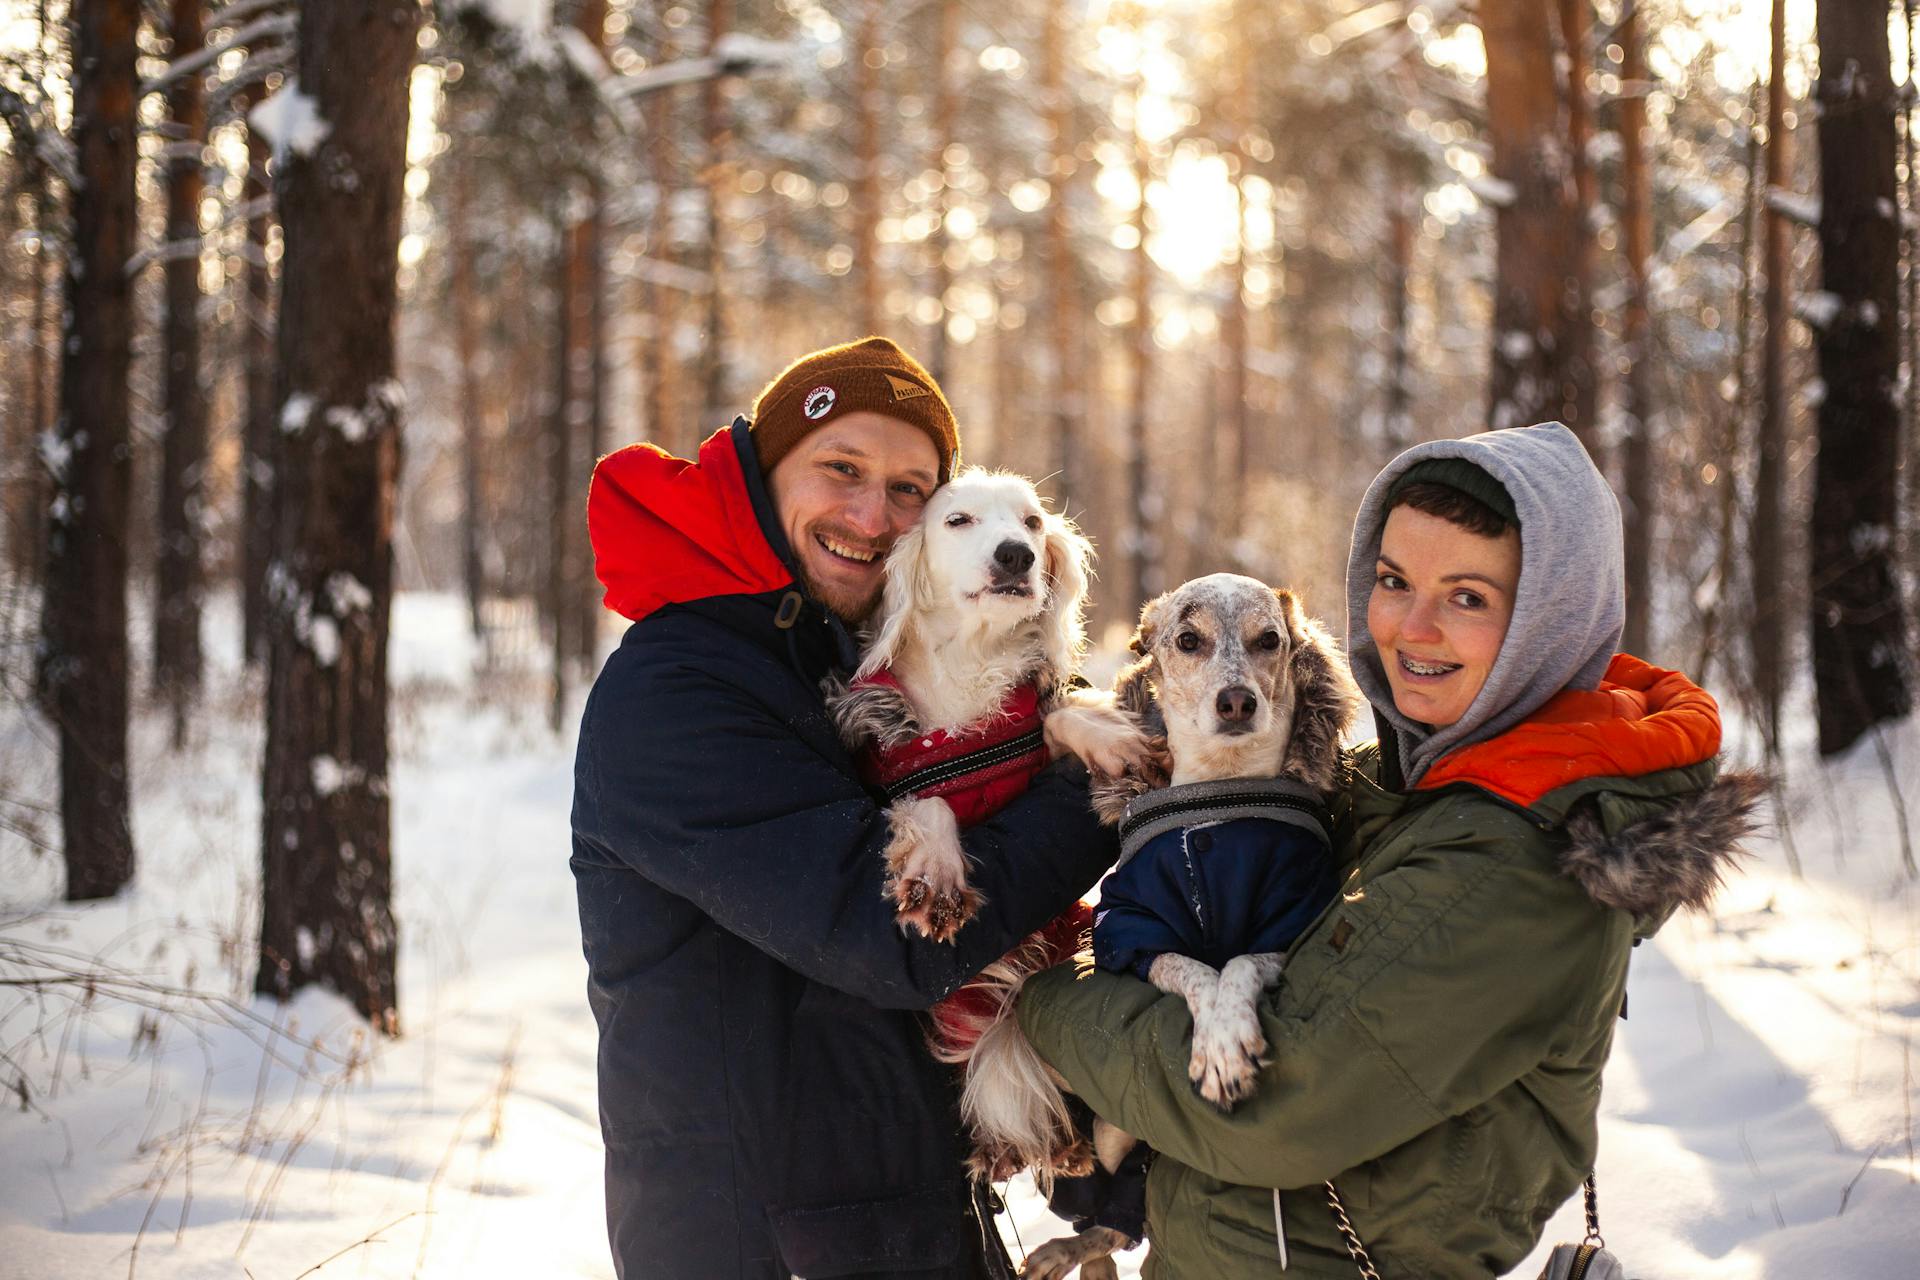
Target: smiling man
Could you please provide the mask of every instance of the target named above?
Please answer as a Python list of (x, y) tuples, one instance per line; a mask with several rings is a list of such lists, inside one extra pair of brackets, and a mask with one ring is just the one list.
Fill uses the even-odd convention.
[(819, 681), (857, 657), (851, 633), (879, 601), (885, 553), (951, 472), (960, 448), (952, 410), (931, 376), (892, 342), (872, 338), (808, 354), (762, 391), (752, 415), (709, 437), (693, 462), (638, 444), (601, 461), (587, 502), (590, 532), (607, 605), (634, 622), (596, 681), (582, 722), (576, 766), (572, 848), (591, 1003), (600, 1028), (599, 1080), (610, 1241), (621, 1277), (988, 1277), (1006, 1274), (1004, 1251), (969, 1192), (953, 1074), (926, 1054), (918, 1014), (1073, 902), (1115, 858), (1113, 837), (1093, 820), (1079, 766), (1058, 766), (963, 840), (986, 906), (950, 944), (903, 934), (882, 886), (888, 822), (826, 716)]

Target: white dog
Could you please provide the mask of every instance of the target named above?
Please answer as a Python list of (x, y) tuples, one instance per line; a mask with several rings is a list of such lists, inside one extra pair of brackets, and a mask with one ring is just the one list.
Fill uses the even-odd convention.
[(957, 829), (990, 814), (1019, 790), (1050, 755), (1074, 754), (1107, 775), (1138, 774), (1149, 768), (1153, 751), (1137, 722), (1113, 709), (1111, 695), (1069, 688), (1085, 651), (1083, 612), (1093, 548), (1067, 518), (1045, 510), (1031, 482), (1016, 475), (968, 469), (934, 492), (919, 523), (896, 541), (888, 557), (883, 598), (859, 667), (850, 683), (829, 689), (829, 707), (844, 740), (864, 754), (871, 779), (893, 796), (887, 882), (901, 922), (936, 940), (950, 940), (978, 908)]

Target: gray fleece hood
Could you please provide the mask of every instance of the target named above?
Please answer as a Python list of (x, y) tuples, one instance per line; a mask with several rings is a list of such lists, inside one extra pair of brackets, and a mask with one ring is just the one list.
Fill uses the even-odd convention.
[[(1372, 706), (1394, 730), (1406, 783), (1413, 786), (1434, 762), (1453, 749), (1492, 738), (1524, 720), (1563, 688), (1595, 689), (1617, 649), (1624, 623), (1624, 575), (1621, 513), (1614, 494), (1573, 433), (1560, 423), (1548, 423), (1420, 444), (1401, 453), (1371, 482), (1355, 520), (1347, 575), (1349, 655), (1355, 679)], [(1374, 584), (1388, 495), (1396, 479), (1417, 462), (1436, 458), (1461, 458), (1480, 467), (1507, 488), (1518, 517), (1523, 556), (1513, 615), (1499, 654), (1478, 695), (1458, 722), (1435, 730), (1406, 718), (1396, 708), (1380, 655), (1367, 628), (1367, 606)]]

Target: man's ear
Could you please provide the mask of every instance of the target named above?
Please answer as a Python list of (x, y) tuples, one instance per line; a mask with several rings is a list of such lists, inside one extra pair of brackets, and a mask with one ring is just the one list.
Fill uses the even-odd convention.
[(926, 542), (923, 521), (914, 525), (898, 537), (889, 552), (884, 568), (884, 584), (881, 604), (872, 625), (872, 637), (855, 674), (857, 680), (891, 666), (907, 638), (912, 617), (925, 606), (932, 593), (931, 577), (924, 563)]

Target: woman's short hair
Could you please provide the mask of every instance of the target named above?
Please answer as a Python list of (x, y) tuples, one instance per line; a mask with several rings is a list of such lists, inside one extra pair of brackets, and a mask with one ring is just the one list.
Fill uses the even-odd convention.
[(1443, 483), (1415, 481), (1393, 493), (1387, 512), (1403, 505), (1442, 519), (1480, 536), (1499, 537), (1515, 524), (1486, 503), (1461, 489)]

